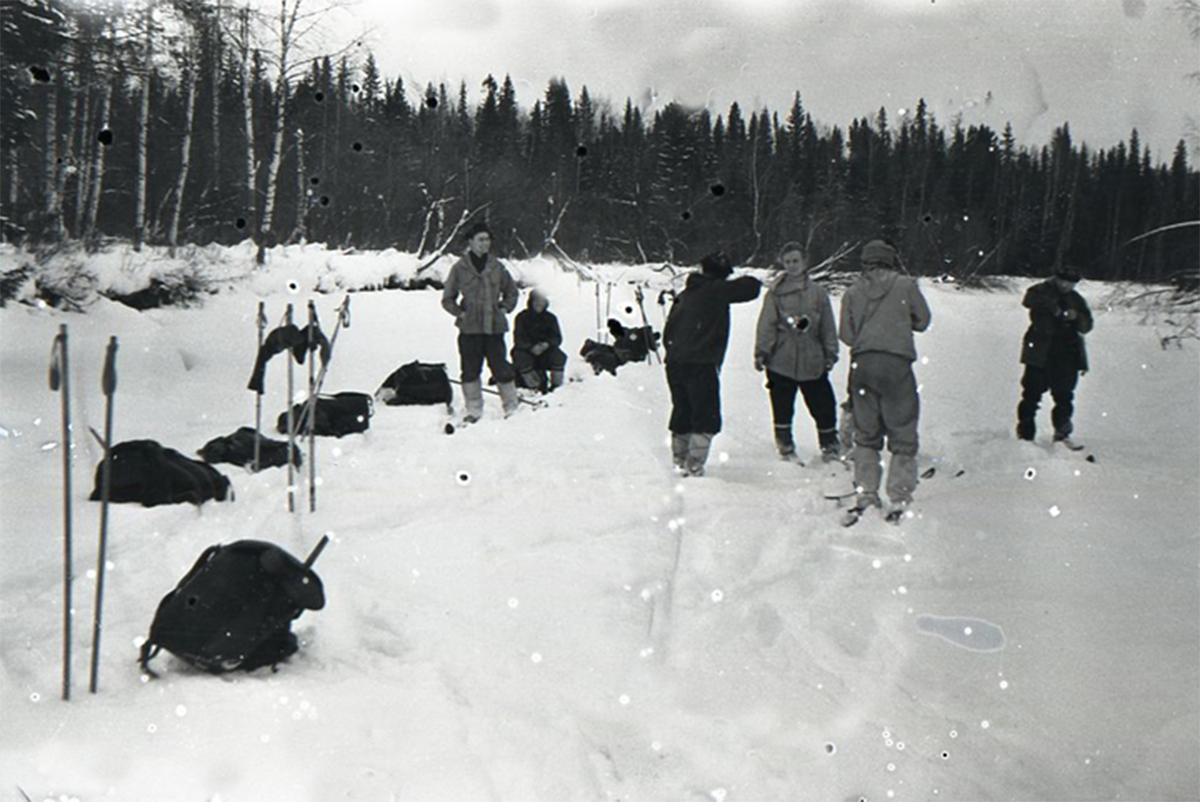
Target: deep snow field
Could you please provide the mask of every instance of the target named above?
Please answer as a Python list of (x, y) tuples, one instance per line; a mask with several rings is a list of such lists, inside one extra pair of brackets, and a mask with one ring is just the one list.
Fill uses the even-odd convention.
[[(101, 452), (84, 427), (104, 428), (101, 364), (109, 335), (120, 337), (114, 440), (152, 438), (186, 453), (253, 420), (254, 313), (260, 298), (274, 327), (287, 305), (314, 298), (328, 332), (342, 291), (416, 264), (405, 254), (337, 255), (312, 247), (273, 250), (268, 268), (189, 309), (134, 310), (100, 298), (83, 315), (10, 303), (0, 320), (0, 799), (147, 802), (509, 801), (620, 800), (723, 802), (782, 800), (1197, 800), (1200, 784), (1200, 341), (1167, 351), (1139, 312), (1105, 304), (1110, 287), (1082, 283), (1097, 316), (1075, 418), (1083, 454), (1051, 448), (1046, 407), (1037, 444), (1013, 439), (1025, 281), (994, 293), (923, 281), (935, 324), (918, 338), (923, 480), (911, 518), (894, 527), (873, 516), (846, 530), (825, 491), (850, 485), (840, 468), (787, 465), (774, 456), (767, 394), (750, 358), (758, 302), (735, 307), (729, 355), (722, 375), (725, 425), (703, 479), (673, 477), (665, 429), (669, 404), (662, 366), (653, 360), (596, 377), (576, 353), (596, 331), (597, 286), (542, 260), (507, 262), (523, 283), (543, 288), (564, 329), (571, 381), (540, 408), (504, 420), (490, 395), (484, 422), (447, 437), (440, 409), (377, 406), (368, 433), (318, 441), (319, 511), (288, 514), (284, 468), (254, 474), (226, 464), (236, 501), (151, 508), (112, 506), (99, 694), (86, 692), (100, 504), (86, 501)], [(294, 622), (304, 647), (279, 669), (212, 677), (160, 654), (161, 679), (144, 681), (135, 660), (157, 604), (208, 545), (245, 538), (274, 541), (302, 559), (325, 532), (332, 540), (317, 564), (329, 603)], [(374, 391), (393, 369), (412, 360), (448, 362), (456, 379), (455, 330), (435, 291), (352, 293), (351, 326), (340, 333), (324, 390)], [(70, 325), (74, 427), (75, 597), (73, 700), (61, 699), (62, 552), (60, 398), (47, 387), (50, 346), (60, 322)], [(650, 280), (646, 313), (660, 331), (663, 313), (654, 301), (669, 274), (607, 265), (612, 317), (639, 324), (632, 281)], [(134, 285), (166, 257), (116, 251), (91, 263), (102, 285)], [(248, 250), (192, 252), (227, 279), (249, 268)], [(286, 408), (284, 357), (267, 368), (266, 422)], [(816, 433), (801, 405), (796, 433), (802, 457), (815, 454)], [(840, 398), (849, 362), (844, 350), (833, 377)]]

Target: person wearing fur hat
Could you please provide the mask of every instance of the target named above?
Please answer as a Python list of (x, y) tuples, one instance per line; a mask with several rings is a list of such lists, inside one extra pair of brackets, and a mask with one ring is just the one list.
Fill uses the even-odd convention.
[(1030, 287), (1023, 298), (1023, 306), (1029, 310), (1030, 325), (1024, 336), (1020, 360), (1025, 367), (1021, 383), (1022, 395), (1017, 411), (1017, 438), (1032, 441), (1036, 433), (1036, 416), (1042, 396), (1049, 390), (1054, 402), (1051, 417), (1055, 442), (1071, 443), (1074, 392), (1080, 376), (1088, 370), (1087, 352), (1083, 336), (1093, 329), (1093, 317), (1087, 302), (1075, 289), (1081, 277), (1077, 269), (1067, 266), (1058, 269), (1053, 277)]
[(822, 286), (810, 281), (804, 252), (800, 245), (790, 241), (779, 252), (785, 274), (766, 293), (757, 324), (754, 351), (755, 370), (765, 370), (774, 426), (774, 438), (781, 459), (795, 459), (796, 450), (792, 430), (796, 392), (800, 391), (818, 430), (818, 441), (823, 457), (828, 461), (837, 459), (839, 450), (836, 401), (828, 374), (838, 358), (839, 346), (836, 323), (828, 293)]
[(567, 355), (561, 350), (562, 336), (557, 317), (548, 310), (549, 302), (545, 295), (534, 289), (530, 293), (525, 310), (517, 315), (514, 325), (514, 345), (511, 353), (519, 384), (527, 388), (550, 392), (563, 384)]
[(851, 367), (849, 382), (854, 428), (854, 463), (857, 498), (850, 515), (852, 521), (868, 507), (882, 507), (879, 494), (883, 471), (880, 456), (885, 440), (891, 457), (887, 473), (887, 494), (892, 505), (887, 517), (897, 521), (912, 499), (917, 482), (919, 399), (912, 363), (917, 359), (913, 333), (926, 331), (931, 321), (931, 311), (915, 280), (898, 272), (898, 254), (892, 246), (881, 240), (873, 240), (864, 245), (860, 256), (863, 272), (841, 298), (840, 339), (850, 347)]
[(671, 444), (673, 461), (677, 469), (686, 475), (703, 476), (713, 437), (721, 430), (719, 372), (727, 349), (730, 326), (730, 304), (753, 301), (759, 295), (761, 283), (749, 275), (730, 280), (732, 267), (729, 257), (722, 253), (711, 253), (700, 260), (701, 271), (689, 276), (684, 289), (676, 298), (664, 326), (665, 361), (668, 385), (672, 401), (672, 410), (668, 426), (672, 436)]
[(473, 422), (481, 418), (483, 410), (482, 368), (485, 359), (500, 394), (504, 415), (511, 415), (520, 405), (514, 381), (516, 375), (508, 362), (504, 336), (508, 329), (507, 315), (514, 311), (520, 294), (515, 282), (503, 264), (491, 254), (492, 236), (486, 224), (480, 222), (467, 231), (468, 250), (452, 267), (445, 281), (442, 297), (442, 307), (454, 317), (459, 331), (458, 342), (461, 370), (460, 376), (466, 404), (464, 421)]

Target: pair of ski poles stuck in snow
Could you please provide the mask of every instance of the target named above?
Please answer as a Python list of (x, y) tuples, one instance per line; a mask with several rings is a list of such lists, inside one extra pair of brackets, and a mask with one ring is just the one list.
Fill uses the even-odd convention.
[[(71, 688), (72, 597), (73, 563), (70, 386), (68, 326), (63, 323), (53, 342), (49, 379), (50, 389), (61, 395), (61, 448), (63, 456), (64, 489), (63, 504), (64, 522), (63, 631), (62, 700), (69, 700)], [(112, 443), (113, 410), (117, 384), (116, 359), (118, 340), (112, 335), (108, 344), (101, 380), (102, 390), (106, 398), (105, 430), (102, 442), (104, 454), (101, 472), (101, 509), (93, 618), (89, 689), (92, 694), (97, 693), (104, 587), (107, 561), (108, 513), (111, 483), (111, 462), (108, 457)]]
[[(289, 512), (297, 512), (294, 456), (297, 450), (296, 440), (307, 431), (308, 438), (308, 469), (309, 511), (316, 512), (316, 418), (318, 398), (324, 383), (340, 331), (350, 326), (350, 299), (348, 294), (337, 310), (337, 323), (326, 348), (322, 348), (318, 335), (322, 336), (314, 301), (309, 300), (305, 347), (308, 358), (308, 395), (297, 421), (294, 410), (295, 382), (294, 371), (295, 355), (291, 349), (287, 349), (287, 455), (287, 487)], [(256, 392), (254, 452), (252, 470), (257, 471), (261, 465), (262, 413), (262, 388)], [(258, 351), (261, 352), (266, 339), (267, 320), (264, 303), (260, 301), (256, 318)], [(286, 308), (282, 328), (294, 328), (295, 306), (289, 303)], [(319, 373), (315, 367), (316, 353), (320, 349), (324, 353)]]
[[(69, 701), (71, 693), (73, 574), (72, 440), (69, 335), (67, 324), (62, 324), (52, 344), (49, 378), (50, 391), (61, 394), (61, 440), (63, 480), (63, 599), (62, 700)], [(111, 487), (111, 455), (115, 398), (117, 386), (116, 356), (118, 349), (118, 338), (112, 335), (108, 343), (101, 380), (102, 390), (106, 400), (104, 436), (100, 439), (103, 451), (101, 467), (101, 505), (92, 634), (89, 689), (94, 695), (98, 690), (100, 648), (105, 579), (107, 571), (108, 515)], [(313, 358), (309, 362), (309, 395), (297, 422), (293, 410), (294, 381), (292, 359), (289, 355), (288, 382), (288, 485), (289, 511), (296, 512), (296, 495), (293, 457), (297, 432), (308, 426), (310, 511), (316, 511), (315, 436), (316, 404), (340, 330), (350, 324), (348, 295), (338, 310), (338, 323), (319, 373), (314, 369)], [(256, 436), (253, 469), (259, 469), (262, 407), (262, 393), (258, 392), (256, 408)], [(317, 349), (316, 333), (318, 329), (315, 305), (310, 301), (308, 339), (306, 346), (311, 354)], [(264, 305), (259, 303), (259, 344), (261, 348), (265, 324)], [(286, 314), (287, 321), (290, 325), (295, 312), (289, 303)]]

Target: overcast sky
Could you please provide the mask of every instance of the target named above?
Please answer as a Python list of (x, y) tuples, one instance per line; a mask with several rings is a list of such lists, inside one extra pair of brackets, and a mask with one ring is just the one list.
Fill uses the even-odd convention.
[(1127, 138), (1134, 126), (1158, 159), (1169, 159), (1177, 141), (1187, 133), (1187, 117), (1200, 117), (1200, 84), (1189, 83), (1184, 75), (1200, 70), (1200, 44), (1191, 39), (1175, 0), (359, 0), (337, 26), (338, 37), (369, 31), (362, 37), (387, 77), (403, 76), (410, 89), (445, 80), (454, 88), (465, 78), (472, 101), (485, 75), (512, 74), (522, 106), (541, 98), (551, 76), (563, 76), (576, 97), (582, 85), (620, 109), (628, 96), (644, 108), (674, 101), (724, 114), (735, 99), (747, 110), (767, 106), (784, 117), (796, 89), (817, 123), (843, 126), (884, 106), (893, 120), (923, 97), (943, 124), (961, 112), (964, 123), (983, 122), (999, 129), (1010, 120), (1021, 143), (1042, 145), (1055, 127), (1068, 120), (1074, 135), (1095, 147), (1110, 147)]

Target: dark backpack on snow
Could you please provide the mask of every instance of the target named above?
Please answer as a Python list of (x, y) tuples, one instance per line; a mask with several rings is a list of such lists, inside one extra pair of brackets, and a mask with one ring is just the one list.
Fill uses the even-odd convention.
[[(206, 463), (226, 463), (242, 466), (250, 466), (254, 461), (254, 444), (257, 436), (259, 443), (259, 453), (260, 468), (283, 466), (287, 464), (287, 443), (258, 435), (255, 429), (248, 427), (241, 427), (231, 435), (212, 439), (197, 452)], [(292, 455), (292, 462), (297, 467), (302, 466), (302, 456), (299, 448), (295, 448)]]
[(322, 582), (312, 569), (278, 546), (257, 540), (242, 540), (226, 545), (214, 545), (205, 550), (190, 571), (158, 605), (147, 640), (141, 648), (139, 662), (148, 676), (157, 676), (148, 663), (163, 648), (195, 667), (213, 674), (236, 670), (249, 670), (280, 663), (298, 650), (297, 637), (290, 630), (291, 622), (307, 609), (319, 610), (326, 604)]
[[(211, 498), (221, 502), (232, 497), (229, 479), (212, 467), (200, 461), (191, 459), (173, 449), (165, 447), (153, 440), (133, 440), (116, 444), (110, 448), (111, 469), (109, 502), (118, 503), (136, 502), (148, 507), (185, 502), (199, 505)], [(95, 502), (102, 499), (104, 459), (95, 470), (93, 491), (89, 498)]]
[[(318, 396), (315, 411), (315, 434), (319, 436), (329, 436), (338, 437), (368, 430), (370, 417), (373, 413), (372, 397), (362, 392), (342, 392), (331, 396), (327, 395)], [(294, 424), (298, 436), (306, 436), (309, 432), (309, 422), (302, 420), (307, 403), (301, 403), (293, 407)], [(280, 414), (277, 423), (277, 431), (282, 434), (286, 434), (288, 430), (287, 412)]]
[(454, 396), (444, 363), (423, 363), (415, 361), (402, 366), (388, 376), (375, 395), (375, 399), (392, 406), (450, 404)]

